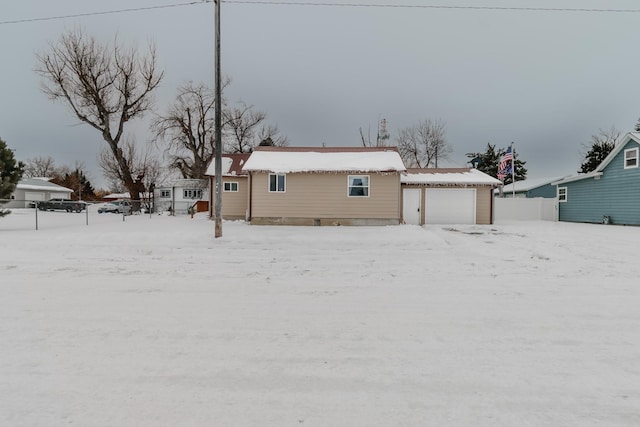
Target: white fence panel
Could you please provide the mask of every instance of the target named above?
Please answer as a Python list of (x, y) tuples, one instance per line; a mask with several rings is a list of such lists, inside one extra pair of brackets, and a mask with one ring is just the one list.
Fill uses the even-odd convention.
[(557, 198), (496, 198), (494, 206), (494, 221), (497, 222), (507, 220), (533, 220), (558, 221)]

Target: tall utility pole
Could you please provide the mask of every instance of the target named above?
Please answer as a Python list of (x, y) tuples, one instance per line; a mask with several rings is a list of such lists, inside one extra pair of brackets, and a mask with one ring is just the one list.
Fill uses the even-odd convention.
[(222, 136), (222, 122), (221, 111), (222, 107), (221, 82), (221, 74), (220, 53), (221, 49), (220, 34), (220, 12), (221, 0), (215, 0), (215, 113), (215, 207), (215, 238), (222, 237), (222, 199), (221, 195), (222, 189), (222, 165), (221, 156), (222, 146), (221, 142)]

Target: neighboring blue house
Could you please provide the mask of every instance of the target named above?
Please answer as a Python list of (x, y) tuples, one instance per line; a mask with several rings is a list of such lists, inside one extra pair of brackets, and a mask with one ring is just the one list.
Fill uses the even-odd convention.
[(639, 166), (640, 138), (640, 133), (627, 133), (595, 171), (566, 178), (553, 183), (557, 188), (560, 221), (599, 223), (607, 223), (627, 225), (640, 225), (640, 170)]
[[(555, 198), (557, 195), (557, 191), (556, 186), (551, 183), (560, 180), (565, 177), (556, 177), (555, 178), (529, 179), (520, 181), (504, 186), (502, 190), (502, 197), (509, 198), (513, 197), (514, 193), (516, 198), (520, 197), (521, 198)], [(499, 197), (499, 190), (495, 190), (495, 195)]]

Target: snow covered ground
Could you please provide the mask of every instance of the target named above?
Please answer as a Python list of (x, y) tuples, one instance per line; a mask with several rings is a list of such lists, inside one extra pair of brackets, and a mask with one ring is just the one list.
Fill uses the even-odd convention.
[(189, 217), (97, 215), (93, 205), (87, 226), (85, 213), (39, 212), (36, 232), (33, 210), (19, 210), (0, 220), (0, 425), (7, 426), (528, 426), (640, 426), (640, 228), (544, 222), (507, 223), (490, 226), (294, 227), (251, 226), (241, 222), (224, 222), (224, 238), (213, 239), (213, 223), (201, 215)]

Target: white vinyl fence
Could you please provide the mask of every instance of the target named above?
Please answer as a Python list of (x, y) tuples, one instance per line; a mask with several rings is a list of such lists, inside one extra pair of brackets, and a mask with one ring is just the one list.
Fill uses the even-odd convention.
[(496, 198), (494, 206), (494, 222), (498, 222), (508, 220), (533, 220), (558, 221), (557, 198)]

